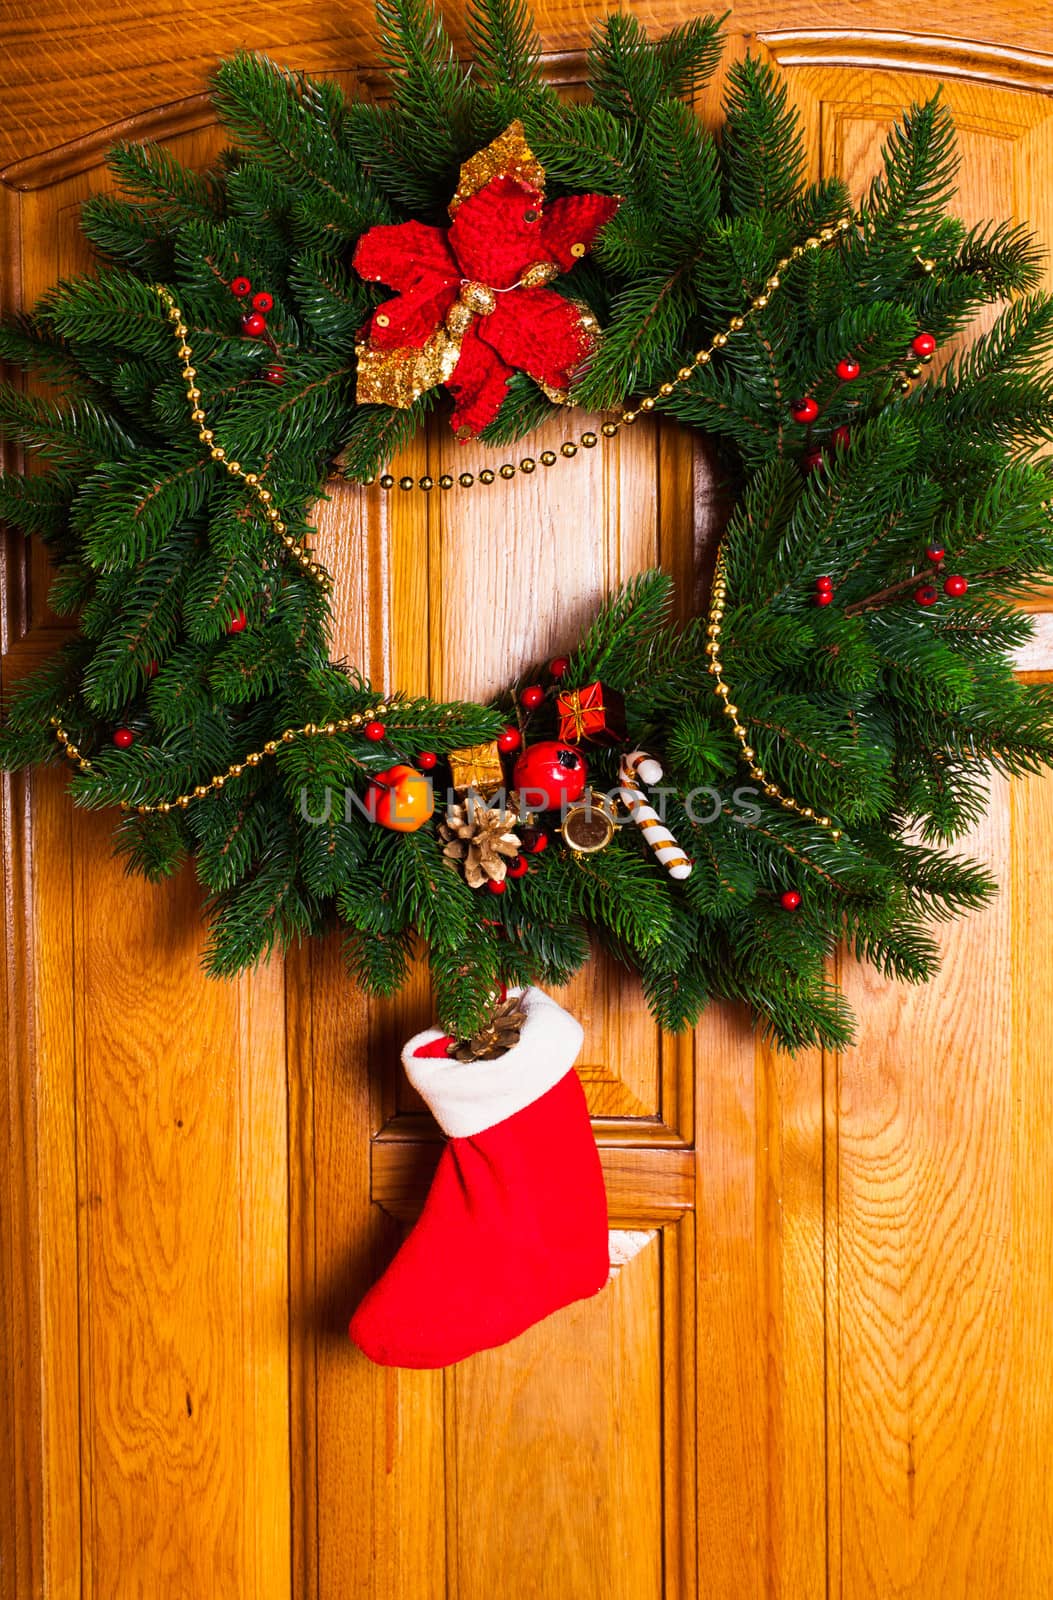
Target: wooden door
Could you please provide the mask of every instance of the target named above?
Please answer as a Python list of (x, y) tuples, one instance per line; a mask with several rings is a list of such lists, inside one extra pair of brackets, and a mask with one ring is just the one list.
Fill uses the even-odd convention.
[[(346, 1318), (419, 1206), (439, 1144), (396, 1068), (400, 1041), (429, 1018), (422, 985), (387, 1006), (368, 1005), (345, 981), (335, 947), (316, 947), (227, 985), (200, 976), (199, 894), (188, 872), (161, 889), (125, 877), (108, 852), (112, 818), (73, 811), (58, 773), (4, 784), (6, 1135), (0, 1144), (0, 1384), (0, 1597), (310, 1600), (658, 1600), (980, 1599), (1053, 1593), (1053, 1542), (1047, 1499), (1053, 1428), (1053, 1171), (1045, 1149), (1053, 1106), (1052, 784), (998, 785), (976, 848), (994, 864), (1004, 889), (994, 908), (947, 933), (944, 976), (923, 991), (896, 990), (848, 964), (840, 975), (861, 1018), (859, 1046), (842, 1057), (783, 1057), (757, 1044), (742, 1013), (714, 1007), (692, 1040), (659, 1037), (632, 981), (598, 962), (567, 995), (588, 1030), (582, 1068), (605, 1165), (613, 1219), (637, 1248), (606, 1293), (445, 1374), (373, 1369), (345, 1340)], [(565, 646), (604, 590), (657, 559), (677, 576), (684, 610), (697, 606), (722, 508), (704, 447), (651, 425), (600, 452), (500, 492), (422, 503), (339, 486), (319, 514), (326, 562), (337, 575), (335, 644), (382, 683), (447, 695), (487, 693), (518, 662)], [(40, 1), (0, 17), (6, 96), (0, 135), (4, 306), (28, 304), (56, 278), (87, 266), (76, 207), (107, 183), (101, 157), (115, 135), (163, 139), (185, 160), (205, 159), (216, 141), (203, 85), (215, 58), (245, 44), (307, 70), (346, 78), (370, 60), (371, 21), (364, 5), (143, 9), (127, 0)], [(961, 214), (1026, 217), (1053, 242), (1049, 6), (938, 1), (923, 14), (900, 0), (833, 9), (814, 0), (742, 0), (731, 9), (729, 59), (751, 47), (781, 64), (805, 116), (816, 170), (842, 169), (859, 192), (897, 109), (943, 80), (962, 135)], [(10, 682), (56, 645), (40, 561), (9, 537), (3, 577), (3, 681)], [(596, 7), (542, 3), (538, 16), (556, 80), (572, 81)], [(455, 451), (437, 435), (406, 456), (406, 470), (441, 471)], [(1053, 611), (1020, 669), (1053, 674)], [(657, 28), (690, 14), (678, 0), (652, 0), (639, 14)]]

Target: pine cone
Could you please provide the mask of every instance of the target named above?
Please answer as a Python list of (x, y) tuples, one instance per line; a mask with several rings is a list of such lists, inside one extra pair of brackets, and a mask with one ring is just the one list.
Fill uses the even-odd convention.
[(520, 852), (521, 842), (517, 834), (511, 831), (517, 819), (513, 811), (487, 808), (476, 802), (452, 803), (437, 831), (445, 842), (443, 853), (448, 860), (462, 863), (465, 878), (470, 887), (477, 890), (489, 881), (501, 882), (506, 878), (507, 858), (513, 858)]
[(461, 1062), (468, 1062), (495, 1059), (504, 1054), (518, 1042), (526, 1017), (520, 998), (516, 997), (505, 1001), (498, 1006), (487, 1023), (469, 1038), (452, 1044), (448, 1052), (451, 1057)]

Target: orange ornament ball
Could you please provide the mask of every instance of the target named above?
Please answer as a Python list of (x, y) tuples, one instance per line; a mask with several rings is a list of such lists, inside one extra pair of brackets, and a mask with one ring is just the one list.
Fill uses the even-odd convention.
[(404, 832), (416, 831), (430, 819), (434, 811), (434, 795), (431, 781), (414, 767), (398, 764), (376, 774), (367, 792), (366, 807), (372, 820), (393, 831)]

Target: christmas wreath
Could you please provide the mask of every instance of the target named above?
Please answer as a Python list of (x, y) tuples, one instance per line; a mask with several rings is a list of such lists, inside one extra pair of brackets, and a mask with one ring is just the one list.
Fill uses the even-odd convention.
[[(400, 986), (420, 941), (427, 945), (443, 1027), (470, 1039), (502, 984), (563, 983), (588, 957), (591, 932), (637, 970), (657, 1021), (672, 1030), (693, 1024), (712, 995), (744, 1001), (779, 1043), (844, 1045), (852, 1020), (827, 971), (839, 940), (894, 979), (926, 980), (937, 966), (930, 921), (982, 905), (995, 889), (986, 868), (946, 848), (982, 815), (989, 772), (1033, 773), (1053, 758), (1050, 693), (1015, 680), (1011, 657), (1032, 630), (1017, 602), (1053, 571), (1049, 465), (1040, 448), (1053, 431), (1053, 303), (1038, 291), (1040, 252), (1022, 226), (964, 226), (948, 213), (956, 162), (952, 124), (938, 97), (910, 111), (888, 137), (881, 173), (854, 212), (840, 178), (805, 184), (802, 132), (777, 75), (753, 58), (730, 69), (722, 127), (713, 135), (686, 104), (719, 64), (719, 25), (707, 17), (650, 41), (630, 15), (607, 16), (589, 47), (587, 101), (564, 104), (547, 84), (522, 0), (469, 0), (472, 63), (459, 62), (426, 0), (382, 0), (379, 23), (391, 97), (380, 105), (243, 54), (219, 67), (214, 104), (235, 142), (206, 174), (187, 170), (158, 146), (122, 144), (108, 158), (125, 194), (89, 200), (82, 225), (101, 258), (96, 274), (61, 283), (0, 332), (0, 356), (58, 385), (58, 392), (3, 388), (0, 419), (48, 468), (0, 479), (0, 517), (45, 542), (55, 563), (49, 604), (78, 623), (53, 660), (9, 693), (0, 759), (10, 769), (66, 759), (77, 804), (121, 807), (115, 842), (133, 870), (161, 879), (190, 858), (210, 900), (209, 971), (222, 976), (340, 921), (350, 973), (374, 994)], [(458, 493), (552, 467), (646, 420), (655, 411), (716, 439), (736, 494), (704, 615), (674, 626), (667, 577), (650, 572), (609, 598), (568, 657), (530, 666), (486, 707), (383, 693), (327, 652), (328, 576), (310, 551), (310, 513), (334, 469), (362, 485), (361, 494)], [(515, 454), (436, 480), (391, 475), (395, 451), (442, 407), (459, 436), (504, 448), (568, 402), (607, 419), (537, 457)], [(991, 329), (937, 368), (931, 357), (985, 305), (1004, 301)]]

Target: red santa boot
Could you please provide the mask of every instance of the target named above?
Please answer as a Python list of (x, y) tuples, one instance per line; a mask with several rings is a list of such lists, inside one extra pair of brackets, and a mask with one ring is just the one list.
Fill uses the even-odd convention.
[(400, 1367), (439, 1368), (512, 1339), (559, 1308), (600, 1291), (609, 1275), (606, 1197), (601, 1168), (581, 1085), (572, 1066), (583, 1042), (580, 1024), (545, 993), (530, 987), (520, 1000), (527, 1017), (517, 1044), (496, 1060), (461, 1063), (447, 1056), (449, 1037), (432, 1028), (409, 1041), (402, 1058), (408, 1076), (449, 1138), (420, 1218), (387, 1271), (362, 1300), (350, 1324), (351, 1339), (375, 1362)]

